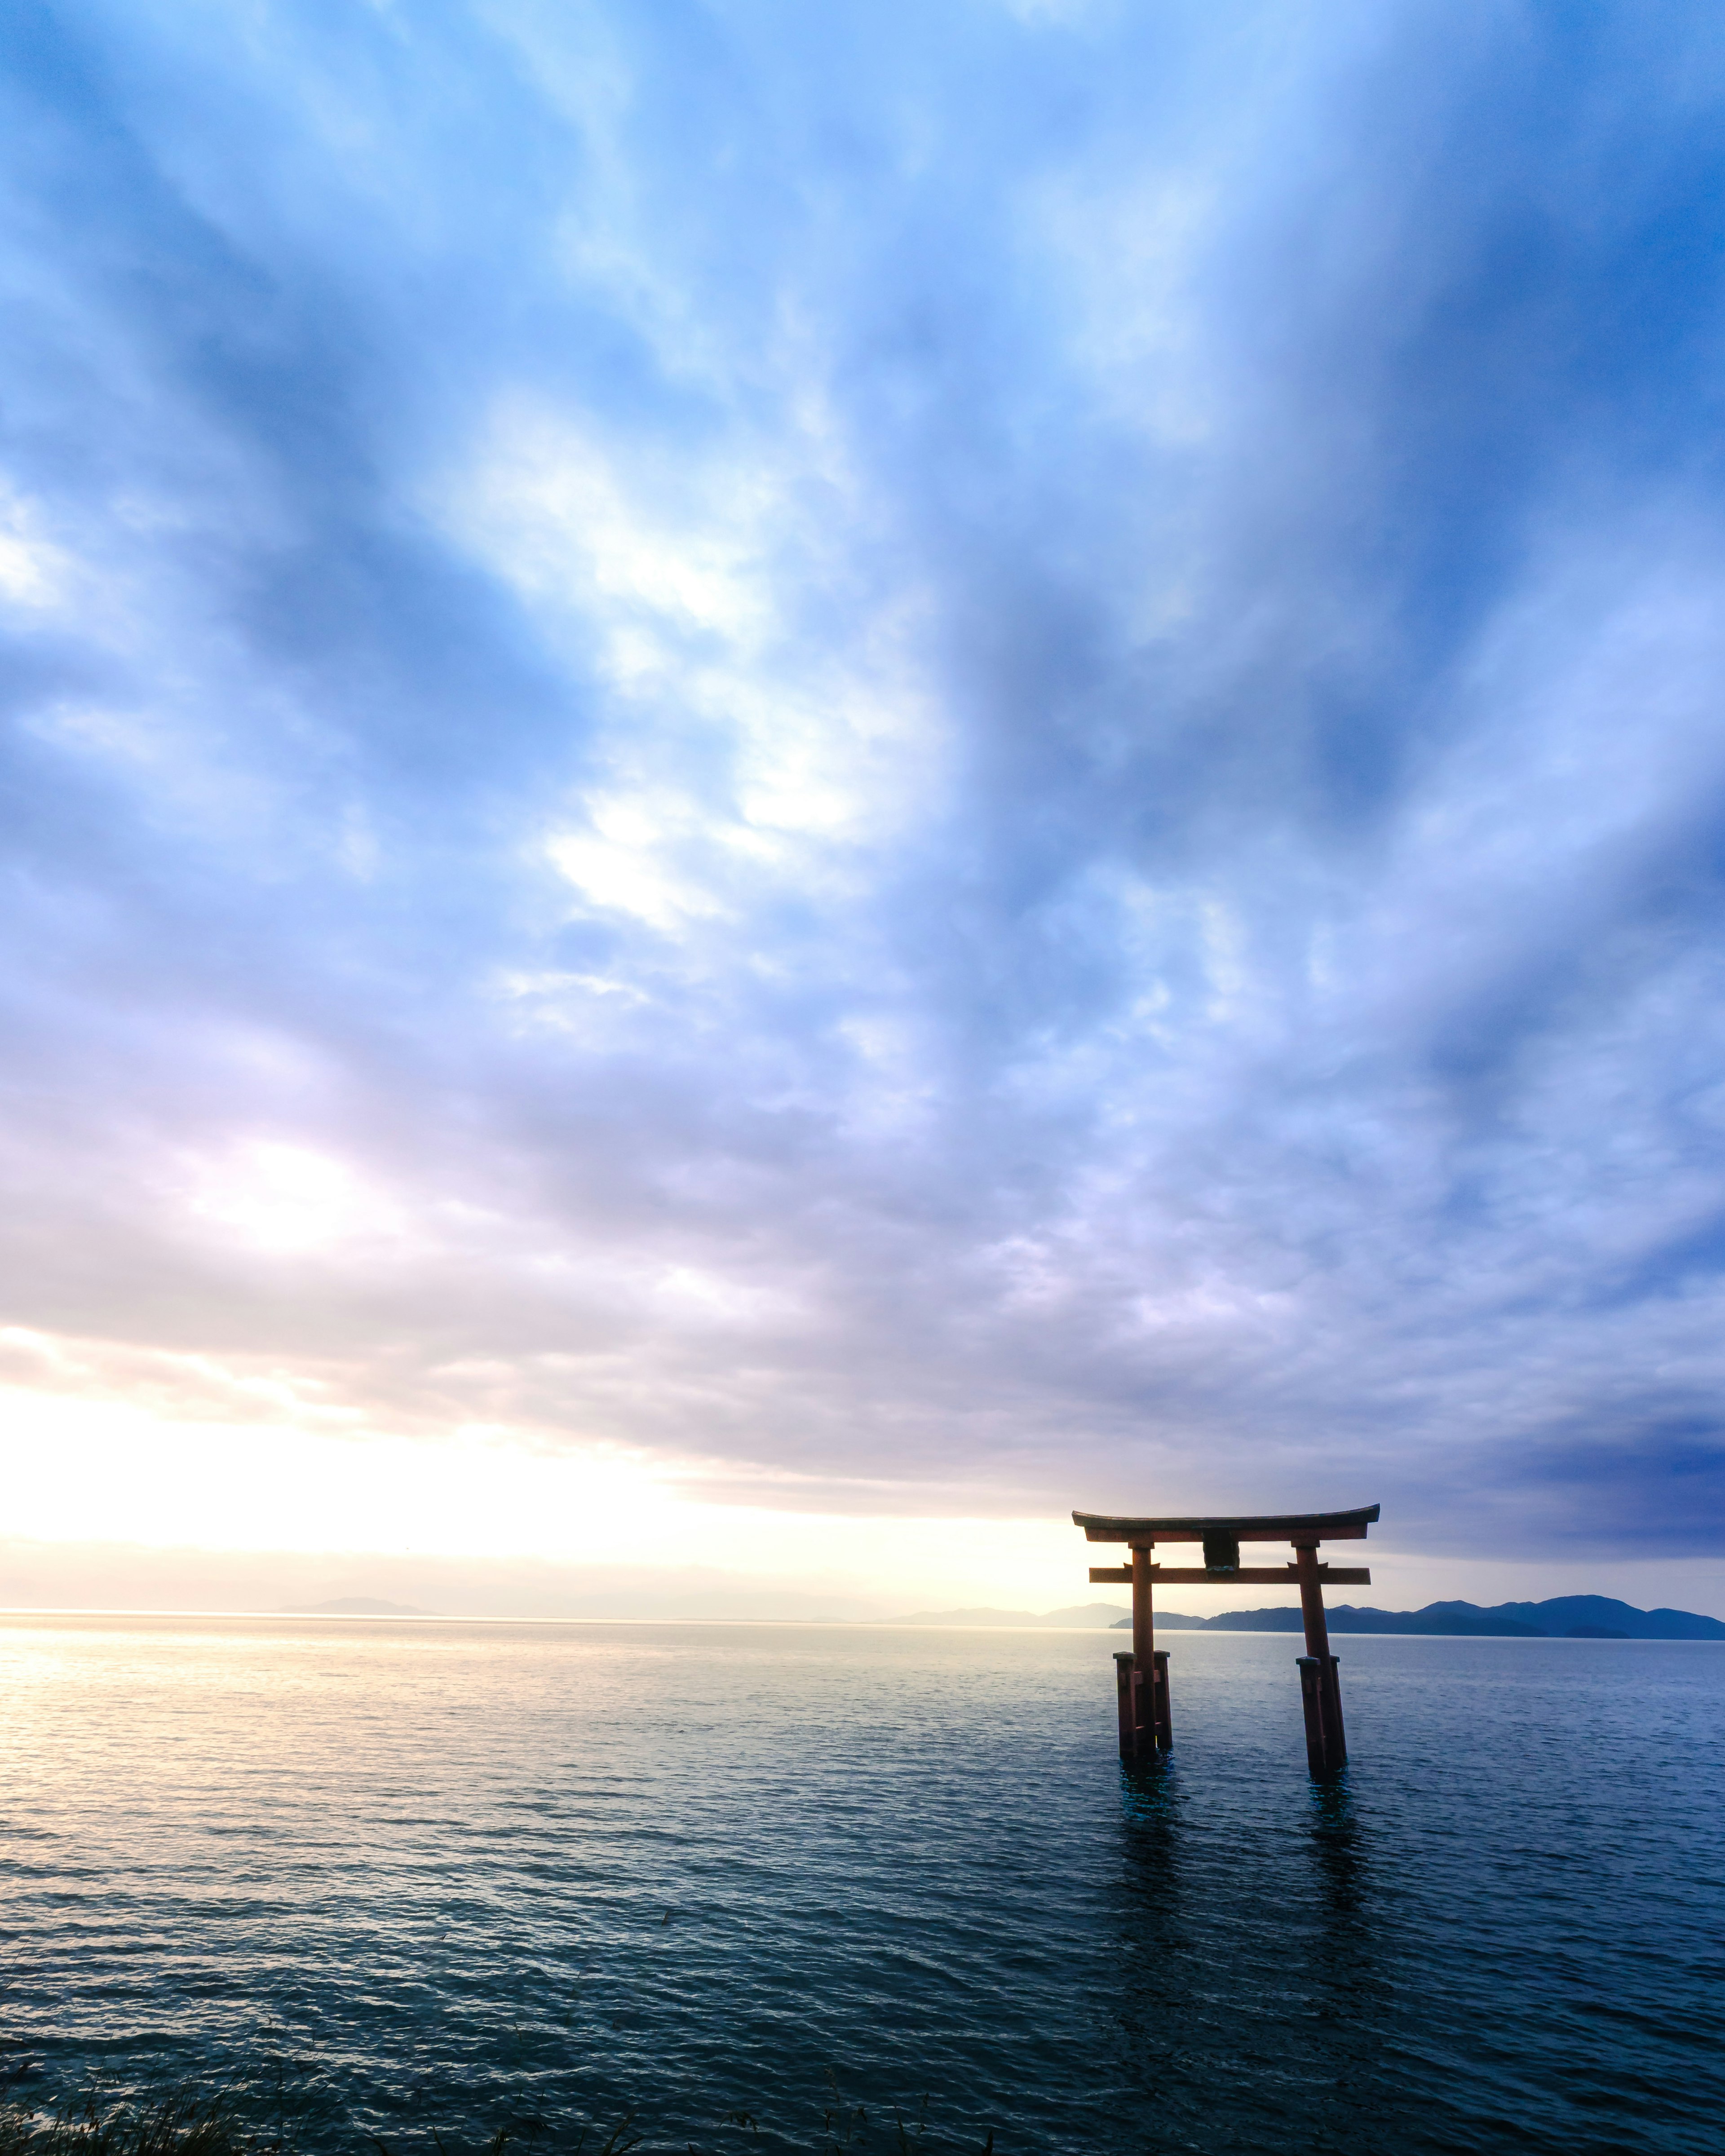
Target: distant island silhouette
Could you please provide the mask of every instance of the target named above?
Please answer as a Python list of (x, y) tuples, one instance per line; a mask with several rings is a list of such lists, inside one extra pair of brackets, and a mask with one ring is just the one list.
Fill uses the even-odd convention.
[[(1725, 1640), (1725, 1622), (1702, 1614), (1667, 1609), (1645, 1611), (1614, 1599), (1593, 1595), (1553, 1597), (1541, 1602), (1512, 1602), (1486, 1608), (1462, 1600), (1437, 1602), (1412, 1612), (1386, 1611), (1367, 1606), (1341, 1605), (1327, 1610), (1328, 1629), (1334, 1633), (1589, 1639), (1681, 1640)], [(1206, 1620), (1157, 1614), (1158, 1627), (1280, 1632), (1301, 1630), (1299, 1609), (1272, 1608), (1225, 1613)]]
[(437, 1614), (416, 1606), (359, 1595), (331, 1599), (310, 1605), (286, 1605), (273, 1614), (389, 1617), (425, 1617)]
[[(1609, 1597), (1579, 1595), (1484, 1607), (1461, 1600), (1437, 1602), (1414, 1611), (1387, 1611), (1368, 1606), (1340, 1605), (1327, 1611), (1331, 1632), (1413, 1635), (1686, 1640), (1725, 1640), (1725, 1622), (1702, 1614), (1663, 1608), (1646, 1612)], [(1091, 1604), (1041, 1613), (990, 1609), (926, 1611), (883, 1621), (902, 1625), (1130, 1629), (1131, 1617), (1119, 1604)], [(1299, 1633), (1303, 1626), (1301, 1609), (1293, 1606), (1233, 1611), (1206, 1618), (1157, 1609), (1157, 1630), (1203, 1630)]]

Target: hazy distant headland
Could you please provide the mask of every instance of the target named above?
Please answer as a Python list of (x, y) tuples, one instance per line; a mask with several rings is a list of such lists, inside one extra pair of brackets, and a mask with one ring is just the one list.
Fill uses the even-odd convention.
[[(1646, 1612), (1609, 1597), (1577, 1595), (1485, 1607), (1459, 1600), (1433, 1603), (1416, 1611), (1387, 1611), (1368, 1606), (1340, 1605), (1327, 1610), (1328, 1629), (1333, 1633), (1459, 1636), (1688, 1640), (1725, 1640), (1725, 1622), (1702, 1614), (1663, 1608)], [(1117, 1604), (1092, 1604), (1042, 1613), (985, 1609), (919, 1613), (886, 1621), (906, 1625), (1130, 1628), (1131, 1614)], [(1229, 1612), (1207, 1618), (1158, 1609), (1154, 1616), (1158, 1630), (1300, 1633), (1304, 1620), (1297, 1605)]]
[(870, 1622), (898, 1625), (1004, 1627), (1034, 1627), (1103, 1629), (1123, 1617), (1129, 1623), (1129, 1614), (1120, 1604), (1096, 1604), (1070, 1606), (1045, 1613), (986, 1608), (962, 1609), (936, 1612), (926, 1611)]
[(437, 1614), (417, 1606), (366, 1596), (348, 1596), (327, 1599), (316, 1604), (284, 1606), (272, 1614), (388, 1617), (424, 1617)]

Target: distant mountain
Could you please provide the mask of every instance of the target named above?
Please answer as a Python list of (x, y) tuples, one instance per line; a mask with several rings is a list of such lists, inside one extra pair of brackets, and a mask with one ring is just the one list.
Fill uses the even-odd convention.
[[(1468, 1604), (1433, 1604), (1418, 1612), (1394, 1612), (1341, 1604), (1326, 1610), (1328, 1627), (1333, 1632), (1461, 1636), (1545, 1637), (1542, 1627), (1521, 1620), (1500, 1618), (1497, 1614)], [(1207, 1621), (1206, 1630), (1302, 1633), (1302, 1613), (1297, 1607), (1225, 1613)]]
[[(1488, 1614), (1521, 1620), (1551, 1636), (1622, 1636), (1641, 1639), (1691, 1640), (1725, 1639), (1725, 1624), (1713, 1618), (1664, 1607), (1645, 1612), (1616, 1599), (1594, 1595), (1556, 1597), (1540, 1603), (1512, 1603), (1498, 1605)], [(1433, 1604), (1437, 1609), (1471, 1608), (1471, 1604)]]
[(289, 1605), (275, 1614), (386, 1617), (427, 1616), (435, 1614), (418, 1607), (373, 1598), (355, 1596), (333, 1599), (309, 1605)]
[[(1045, 1613), (983, 1608), (920, 1612), (889, 1620), (871, 1621), (910, 1626), (945, 1626), (1100, 1629), (1108, 1627), (1122, 1614), (1122, 1604), (1097, 1604), (1076, 1605)], [(1161, 1620), (1178, 1625), (1183, 1620), (1170, 1619)]]
[[(1344, 1604), (1327, 1609), (1327, 1629), (1334, 1633), (1506, 1637), (1563, 1637), (1580, 1639), (1725, 1640), (1725, 1622), (1704, 1615), (1663, 1608), (1647, 1612), (1610, 1598), (1587, 1595), (1551, 1598), (1540, 1603), (1518, 1602), (1485, 1608), (1460, 1599), (1435, 1603), (1414, 1612), (1395, 1612)], [(1282, 1607), (1226, 1613), (1207, 1620), (1156, 1613), (1157, 1629), (1209, 1629), (1234, 1631), (1301, 1633), (1304, 1626), (1300, 1609)], [(1130, 1617), (1119, 1620), (1120, 1627), (1130, 1627)]]

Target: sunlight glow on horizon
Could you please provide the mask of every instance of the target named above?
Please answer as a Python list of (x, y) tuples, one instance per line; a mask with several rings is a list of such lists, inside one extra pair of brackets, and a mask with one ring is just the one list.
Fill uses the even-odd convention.
[(712, 1502), (684, 1494), (665, 1466), (603, 1445), (552, 1454), (494, 1432), (468, 1429), (437, 1440), (160, 1416), (125, 1400), (82, 1399), (8, 1387), (0, 1390), (0, 1471), (8, 1491), (7, 1532), (48, 1543), (110, 1543), (216, 1552), (358, 1552), (547, 1562), (592, 1568), (697, 1568), (762, 1580), (810, 1583), (889, 1601), (938, 1592), (942, 1607), (1009, 1597), (1013, 1607), (1106, 1599), (1085, 1584), (1089, 1554), (1067, 1520), (846, 1515)]

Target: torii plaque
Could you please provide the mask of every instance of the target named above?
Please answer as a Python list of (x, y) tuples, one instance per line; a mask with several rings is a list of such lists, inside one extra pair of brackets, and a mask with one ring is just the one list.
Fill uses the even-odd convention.
[[(1300, 1672), (1309, 1769), (1316, 1776), (1333, 1772), (1346, 1762), (1337, 1658), (1330, 1653), (1322, 1591), (1324, 1584), (1369, 1585), (1369, 1569), (1321, 1565), (1315, 1553), (1324, 1541), (1363, 1539), (1382, 1509), (1375, 1505), (1349, 1512), (1281, 1516), (1219, 1516), (1145, 1518), (1072, 1513), (1091, 1543), (1129, 1544), (1132, 1559), (1128, 1566), (1091, 1568), (1091, 1583), (1131, 1584), (1132, 1589), (1132, 1649), (1117, 1656), (1120, 1753), (1127, 1765), (1142, 1765), (1172, 1746), (1168, 1655), (1153, 1645), (1153, 1584), (1298, 1584), (1307, 1652), (1296, 1659)], [(1152, 1563), (1151, 1553), (1158, 1543), (1201, 1543), (1205, 1562), (1202, 1568), (1169, 1568)], [(1296, 1553), (1292, 1564), (1240, 1566), (1240, 1543), (1289, 1542)]]

